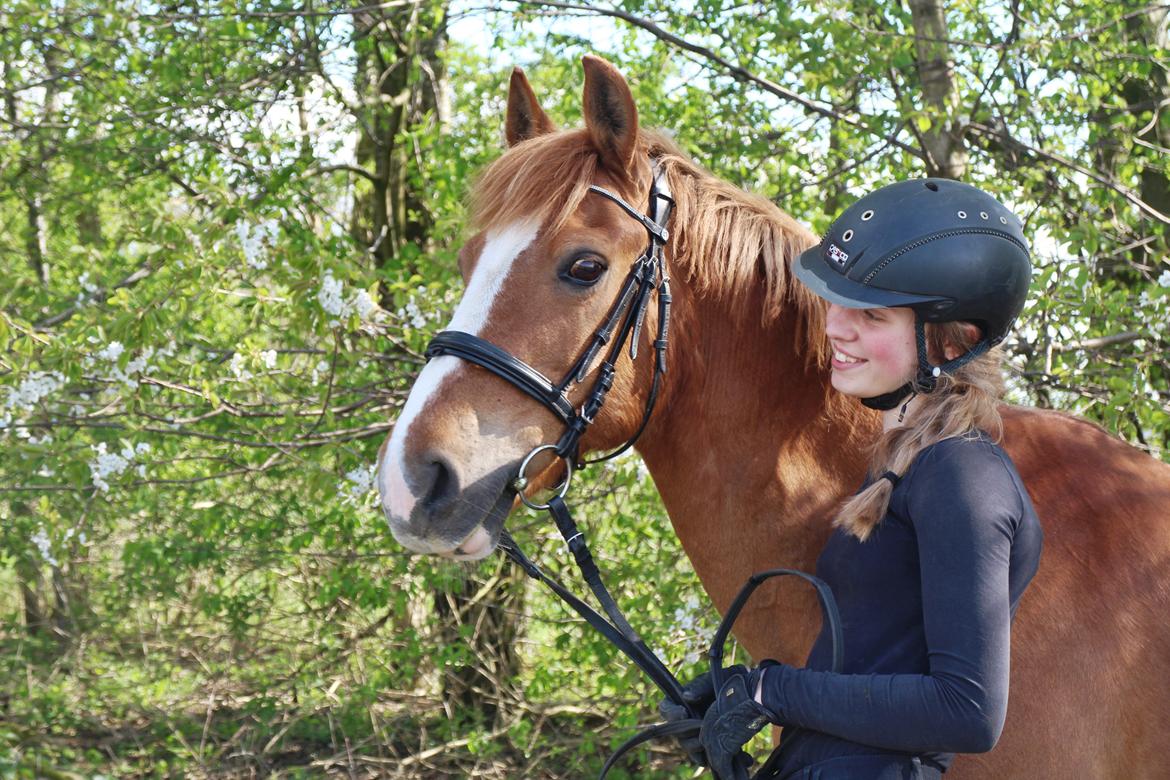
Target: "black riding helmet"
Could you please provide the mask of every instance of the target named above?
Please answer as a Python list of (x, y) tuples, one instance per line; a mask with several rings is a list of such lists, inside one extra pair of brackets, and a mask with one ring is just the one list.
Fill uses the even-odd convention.
[[(916, 379), (891, 393), (861, 401), (872, 408), (891, 409), (910, 393), (932, 391), (941, 372), (951, 372), (1003, 340), (1023, 306), (1030, 280), (1030, 259), (1020, 220), (990, 195), (970, 185), (948, 179), (925, 179), (897, 182), (862, 197), (840, 215), (819, 245), (801, 253), (794, 266), (795, 273), (811, 290), (832, 303), (851, 308), (906, 307), (914, 309), (919, 363)], [(983, 338), (964, 355), (937, 367), (930, 364), (925, 347), (924, 322), (971, 321), (980, 327)]]

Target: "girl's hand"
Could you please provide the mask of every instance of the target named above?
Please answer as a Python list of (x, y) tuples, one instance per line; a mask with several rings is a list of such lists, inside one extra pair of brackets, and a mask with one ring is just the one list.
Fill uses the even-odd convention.
[(719, 780), (740, 780), (747, 777), (747, 770), (753, 759), (741, 748), (768, 723), (778, 722), (776, 716), (752, 697), (751, 689), (759, 687), (758, 679), (763, 669), (751, 674), (736, 673), (729, 676), (705, 714), (699, 736), (708, 764)]

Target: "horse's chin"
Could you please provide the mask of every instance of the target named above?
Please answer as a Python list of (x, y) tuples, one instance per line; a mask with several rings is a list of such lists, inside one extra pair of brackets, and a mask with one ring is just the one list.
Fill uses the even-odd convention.
[(468, 561), (473, 562), (483, 559), (493, 552), (498, 542), (499, 533), (493, 534), (481, 525), (477, 525), (472, 531), (452, 552), (441, 554), (445, 557), (461, 561)]
[(457, 504), (466, 508), (487, 506), (486, 510), (463, 516), (450, 515), (437, 522), (433, 517), (426, 527), (438, 530), (435, 534), (422, 535), (413, 531), (412, 524), (396, 523), (388, 517), (393, 535), (405, 547), (413, 552), (434, 555), (453, 560), (473, 562), (487, 557), (495, 550), (506, 519), (516, 502), (516, 496), (509, 483), (505, 482), (491, 499), (489, 504), (483, 500), (483, 484), (477, 492), (480, 496), (466, 494)]

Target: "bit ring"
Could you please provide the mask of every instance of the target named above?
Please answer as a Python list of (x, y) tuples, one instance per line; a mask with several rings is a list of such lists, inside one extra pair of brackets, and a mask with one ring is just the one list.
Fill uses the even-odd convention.
[[(524, 491), (528, 484), (528, 480), (525, 474), (531, 461), (537, 454), (547, 450), (556, 450), (557, 446), (553, 444), (544, 444), (533, 449), (522, 461), (519, 472), (512, 482), (512, 487), (517, 493), (523, 504), (534, 510), (545, 510), (550, 508), (550, 503), (538, 504), (529, 500)], [(566, 475), (564, 479), (557, 489), (557, 497), (562, 498), (566, 495), (570, 484), (573, 472), (573, 466), (571, 460), (564, 456), (559, 456), (565, 461)]]

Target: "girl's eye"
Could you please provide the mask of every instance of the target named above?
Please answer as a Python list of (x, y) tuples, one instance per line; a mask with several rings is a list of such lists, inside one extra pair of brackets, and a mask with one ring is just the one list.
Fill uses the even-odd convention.
[(568, 270), (567, 274), (570, 279), (576, 282), (584, 284), (592, 284), (596, 282), (606, 270), (606, 266), (600, 261), (594, 258), (588, 257), (584, 257), (576, 260)]
[(879, 321), (881, 318), (877, 311), (873, 309), (863, 309), (863, 315), (866, 319), (874, 321)]

